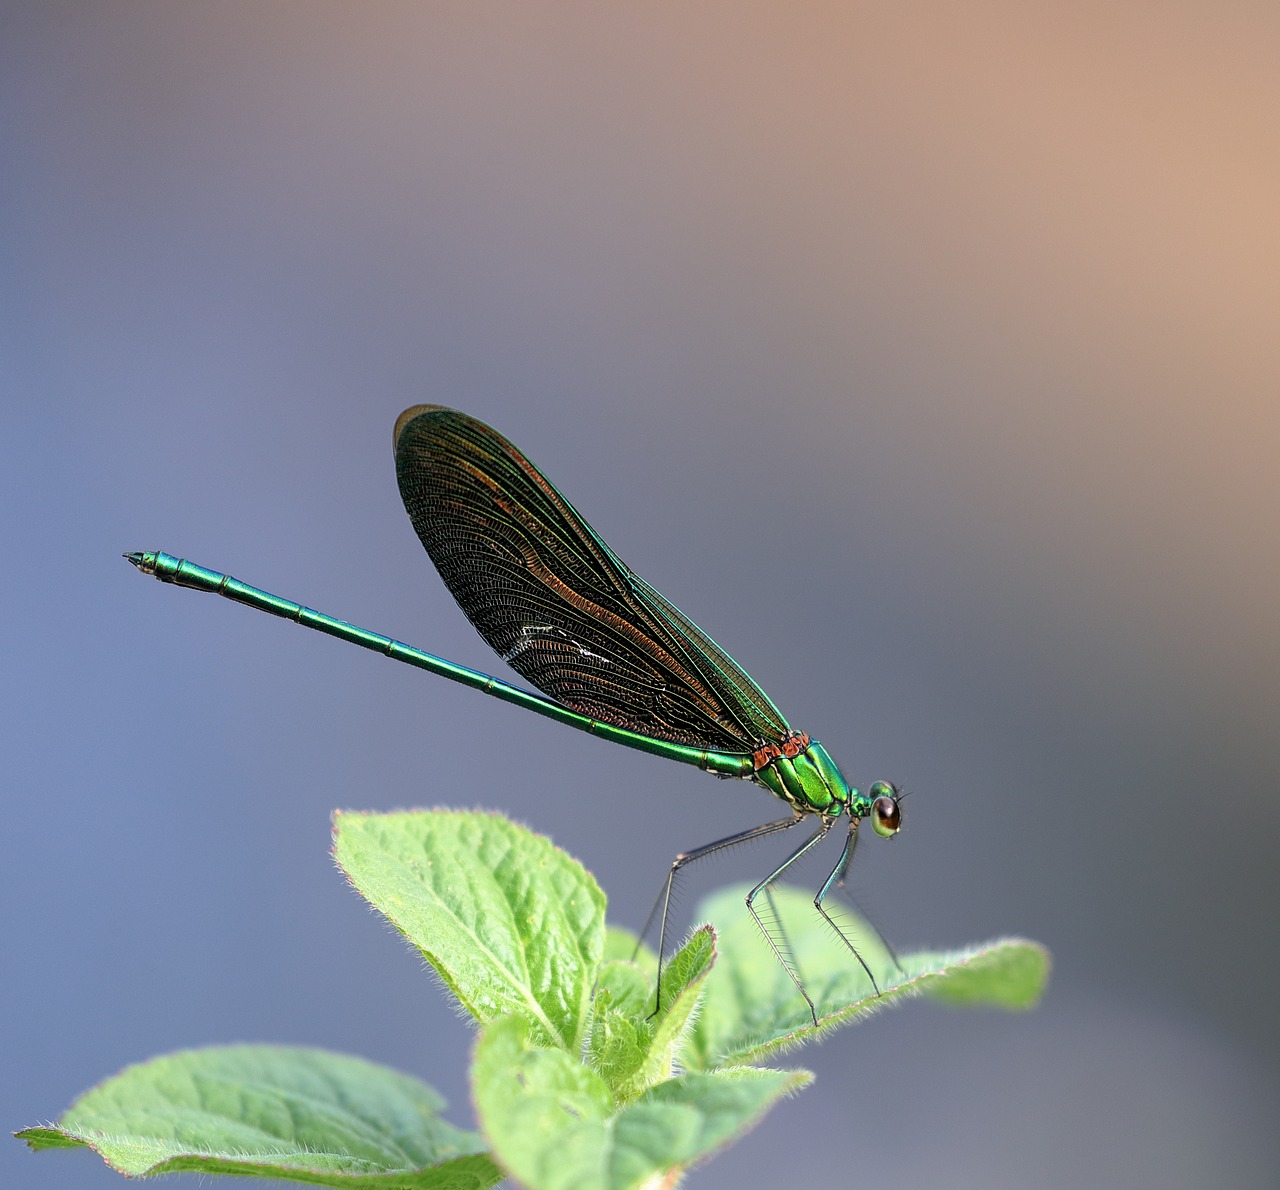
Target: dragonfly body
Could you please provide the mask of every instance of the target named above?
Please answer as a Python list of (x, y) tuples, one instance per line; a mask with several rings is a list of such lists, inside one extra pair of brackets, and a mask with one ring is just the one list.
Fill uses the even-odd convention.
[(890, 838), (900, 828), (899, 791), (887, 782), (875, 782), (865, 794), (848, 782), (824, 746), (792, 727), (751, 677), (700, 628), (623, 563), (543, 474), (512, 444), (481, 421), (442, 406), (415, 406), (399, 417), (394, 434), (397, 480), (413, 526), (459, 606), (496, 653), (542, 693), (535, 693), (311, 609), (164, 552), (125, 554), (137, 568), (163, 581), (214, 593), (349, 641), (623, 745), (761, 785), (787, 804), (791, 815), (677, 856), (655, 910), (662, 907), (661, 956), (673, 880), (683, 865), (733, 844), (817, 820), (816, 831), (748, 895), (748, 906), (777, 957), (819, 1019), (783, 939), (773, 936), (752, 902), (848, 814), (849, 828), (840, 858), (814, 903), (876, 984), (869, 966), (821, 905), (830, 888), (844, 881), (862, 818), (870, 818), (876, 834)]
[(751, 754), (721, 752), (648, 737), (574, 711), (564, 705), (477, 670), (466, 667), (260, 589), (227, 575), (160, 551), (125, 554), (140, 571), (168, 583), (221, 596), (289, 620), (469, 686), (554, 720), (620, 744), (688, 764), (723, 777), (747, 778), (764, 787), (801, 814), (868, 816), (872, 800), (850, 785), (824, 747), (801, 732), (780, 744), (766, 743)]

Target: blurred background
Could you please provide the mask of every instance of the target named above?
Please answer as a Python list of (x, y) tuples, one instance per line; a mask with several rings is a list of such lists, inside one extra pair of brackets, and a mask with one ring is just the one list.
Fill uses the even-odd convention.
[[(390, 428), (407, 404), (446, 402), (489, 421), (527, 451), (629, 563), (712, 633), (859, 784), (888, 776), (912, 791), (901, 839), (859, 849), (857, 898), (901, 949), (1024, 933), (1054, 950), (1049, 997), (1029, 1016), (906, 1005), (795, 1056), (819, 1081), (693, 1177), (690, 1186), (1264, 1187), (1280, 1180), (1280, 1030), (1277, 1026), (1280, 407), (1280, 19), (1273, 3), (796, 4), (154, 3), (0, 5), (2, 603), (0, 744), (5, 825), (0, 1051), (5, 1129), (56, 1118), (76, 1094), (125, 1065), (174, 1048), (242, 1040), (324, 1045), (396, 1065), (440, 1087), (458, 1124), (472, 1121), (464, 1073), (472, 1037), (414, 956), (345, 884), (327, 855), (334, 807), (493, 806), (552, 836), (598, 875), (618, 923), (640, 926), (674, 853), (777, 815), (766, 794), (592, 739), (271, 618), (139, 578), (120, 552), (161, 548), (479, 668), (510, 676), (462, 618), (419, 547), (395, 493)], [(6, 1187), (116, 1186), (89, 1152), (30, 1154), (16, 1140), (0, 1146)], [(729, 879), (762, 874), (779, 847), (763, 844), (691, 872), (684, 907)], [(798, 880), (817, 885), (835, 855), (824, 853)]]

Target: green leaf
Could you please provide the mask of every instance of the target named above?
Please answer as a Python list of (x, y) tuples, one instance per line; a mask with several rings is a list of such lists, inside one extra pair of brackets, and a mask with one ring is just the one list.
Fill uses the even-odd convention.
[(97, 1151), (112, 1168), (129, 1176), (185, 1171), (270, 1177), (352, 1190), (408, 1188), (415, 1190), (484, 1190), (500, 1178), (479, 1137), (437, 1118), (445, 1103), (436, 1091), (417, 1079), (357, 1058), (311, 1049), (259, 1046), (231, 1046), (181, 1052), (131, 1067), (85, 1094), (68, 1109), (56, 1128), (32, 1128), (18, 1134), (34, 1149), (85, 1146)]
[(956, 1006), (988, 1006), (1024, 1011), (1035, 1006), (1045, 990), (1051, 964), (1049, 952), (1040, 944), (1022, 939), (1006, 938), (961, 951), (943, 952), (920, 952), (909, 956), (916, 969), (927, 971), (920, 977), (923, 990), (934, 999)]
[(587, 1047), (587, 1061), (600, 1073), (619, 1102), (629, 1102), (659, 1081), (669, 1078), (699, 996), (701, 985), (715, 961), (715, 935), (709, 925), (697, 930), (663, 968), (661, 1008), (655, 1013), (654, 986), (638, 965), (616, 960), (604, 965), (593, 1006), (593, 1019)]
[(803, 1088), (814, 1078), (809, 1071), (766, 1069), (744, 1066), (686, 1075), (657, 1084), (636, 1103), (618, 1115), (614, 1143), (618, 1155), (646, 1178), (652, 1172), (669, 1169), (668, 1161), (680, 1169), (709, 1156), (752, 1128), (778, 1100)]
[(662, 970), (660, 1008), (653, 1020), (653, 1036), (646, 1059), (625, 1091), (629, 1098), (670, 1075), (678, 1053), (682, 1050), (705, 981), (717, 958), (715, 933), (712, 927), (706, 926), (695, 931), (685, 945), (674, 954)]
[[(600, 1076), (613, 1096), (625, 1098), (637, 1079), (637, 1074), (644, 1066), (652, 1044), (653, 1026), (638, 1014), (619, 1007), (612, 988), (602, 983), (593, 999), (593, 1016), (586, 1047), (585, 1060), (589, 1068)], [(614, 964), (607, 964), (605, 971), (617, 975), (609, 970)]]
[(654, 979), (638, 965), (629, 961), (615, 959), (604, 963), (600, 972), (597, 988), (597, 998), (602, 991), (608, 994), (615, 1009), (641, 1020), (648, 1019), (654, 1010)]
[(515, 1016), (487, 1025), (478, 1045), (472, 1071), (474, 1099), (481, 1122), (503, 1167), (529, 1190), (629, 1190), (657, 1176), (680, 1170), (715, 1151), (754, 1124), (777, 1099), (809, 1081), (808, 1072), (743, 1068), (684, 1076), (659, 1083), (633, 1103), (616, 1108), (604, 1079), (559, 1049), (540, 1048), (531, 1041), (528, 1020)]
[[(765, 942), (743, 904), (747, 885), (718, 893), (700, 906), (699, 916), (717, 923), (720, 960), (708, 979), (701, 1008), (682, 1059), (688, 1069), (701, 1069), (757, 1061), (815, 1038), (902, 998), (928, 993), (950, 1003), (1028, 1009), (1038, 1000), (1048, 979), (1049, 955), (1039, 944), (1019, 939), (1007, 939), (964, 949), (903, 954), (899, 971), (871, 927), (842, 905), (826, 905), (874, 971), (881, 995), (877, 996), (860, 964), (814, 910), (811, 897), (787, 888), (775, 889), (773, 902), (783, 934), (818, 1011), (820, 1028), (814, 1029), (807, 1005)], [(778, 935), (767, 905), (760, 898), (756, 907)]]
[(545, 1040), (578, 1053), (591, 1011), (589, 1001), (603, 955), (605, 897), (590, 873), (547, 839), (502, 817), (482, 812), (421, 811), (391, 814), (335, 814), (335, 858), (355, 887), (420, 950), (465, 1008), (482, 1023), (515, 1012), (528, 1016)]

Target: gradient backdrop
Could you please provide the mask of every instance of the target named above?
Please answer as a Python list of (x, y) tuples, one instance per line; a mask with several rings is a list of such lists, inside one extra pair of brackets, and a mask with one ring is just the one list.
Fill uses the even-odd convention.
[[(326, 1045), (397, 1065), (438, 1085), (466, 1124), (469, 1034), (413, 954), (348, 890), (327, 856), (332, 808), (496, 806), (554, 837), (602, 879), (616, 921), (638, 927), (675, 852), (777, 814), (766, 794), (602, 743), (258, 614), (140, 579), (119, 553), (161, 547), (478, 667), (506, 673), (464, 621), (417, 544), (394, 489), (390, 427), (409, 403), (448, 402), (490, 421), (528, 451), (630, 563), (700, 622), (862, 783), (889, 775), (913, 791), (903, 838), (859, 852), (858, 896), (898, 946), (958, 944), (1016, 931), (1045, 941), (1057, 960), (1047, 1001), (1027, 1017), (907, 1005), (803, 1053), (819, 1082), (690, 1181), (693, 1187), (1264, 1187), (1280, 1179), (1280, 1031), (1276, 1023), (1280, 571), (1280, 18), (1273, 3), (692, 4), (156, 3), (6, 3), (0, 10), (2, 546), (3, 970), (0, 992), (4, 1128), (40, 1122), (122, 1065), (182, 1046), (247, 1039)], [(0, 1144), (0, 1183), (31, 1188), (120, 1185), (90, 1153), (32, 1155)], [(693, 872), (683, 902), (770, 863), (767, 844)]]

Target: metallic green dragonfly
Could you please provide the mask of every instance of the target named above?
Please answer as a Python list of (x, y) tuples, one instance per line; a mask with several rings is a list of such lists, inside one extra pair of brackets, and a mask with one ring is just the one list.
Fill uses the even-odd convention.
[(462, 611), (499, 656), (543, 694), (530, 691), (329, 616), (161, 551), (125, 554), (138, 569), (168, 583), (214, 593), (400, 660), (618, 744), (761, 785), (787, 804), (788, 815), (686, 852), (675, 858), (643, 934), (661, 912), (658, 953), (664, 954), (673, 884), (683, 867), (715, 852), (808, 822), (817, 825), (802, 844), (746, 895), (746, 907), (818, 1023), (817, 1013), (775, 916), (767, 926), (755, 902), (848, 814), (849, 824), (839, 859), (813, 900), (816, 909), (864, 969), (876, 993), (879, 987), (865, 959), (823, 905), (832, 888), (844, 882), (864, 817), (880, 837), (894, 837), (901, 826), (900, 789), (878, 780), (864, 793), (849, 783), (824, 747), (790, 725), (753, 679), (689, 618), (626, 566), (551, 483), (516, 447), (480, 420), (442, 406), (424, 405), (407, 409), (395, 423), (394, 448), (399, 491), (415, 530)]

